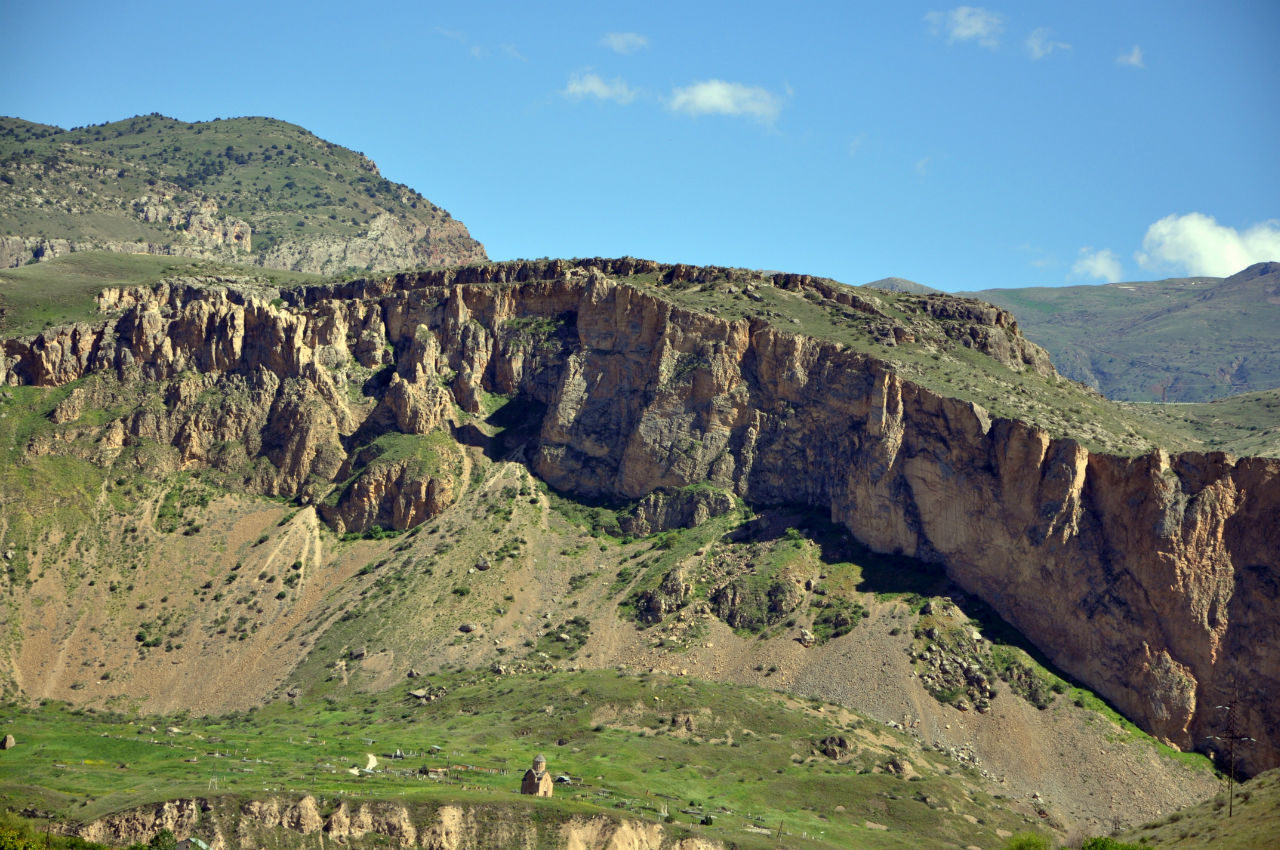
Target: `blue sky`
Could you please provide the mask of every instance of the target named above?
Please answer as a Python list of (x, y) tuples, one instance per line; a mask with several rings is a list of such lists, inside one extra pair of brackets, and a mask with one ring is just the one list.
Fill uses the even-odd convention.
[(948, 290), (1150, 279), (1185, 274), (1228, 274), (1258, 259), (1280, 259), (1280, 50), (1280, 4), (1272, 0), (1162, 0), (1158, 2), (881, 3), (513, 2), (119, 4), (8, 0), (0, 6), (0, 28), (8, 35), (0, 63), (0, 113), (71, 128), (156, 111), (189, 121), (245, 115), (272, 115), (371, 156), (387, 178), (409, 184), (462, 220), (495, 258), (620, 255), (821, 274), (854, 284), (896, 275)]

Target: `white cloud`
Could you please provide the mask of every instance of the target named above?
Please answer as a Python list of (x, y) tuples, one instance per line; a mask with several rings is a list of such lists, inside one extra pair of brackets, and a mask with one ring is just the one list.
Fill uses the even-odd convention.
[(1036, 60), (1042, 59), (1056, 50), (1071, 50), (1071, 44), (1050, 40), (1050, 29), (1043, 27), (1034, 30), (1028, 37), (1025, 43), (1032, 58)]
[(856, 156), (856, 155), (864, 142), (866, 137), (866, 133), (860, 133), (850, 141), (848, 147), (848, 153), (850, 157)]
[(1000, 36), (1003, 30), (1003, 17), (998, 13), (978, 7), (961, 6), (947, 12), (931, 11), (925, 17), (935, 35), (945, 31), (949, 42), (955, 42), (975, 40), (982, 46), (992, 50), (998, 47)]
[(1039, 269), (1044, 269), (1057, 264), (1057, 260), (1053, 255), (1048, 253), (1040, 246), (1028, 243), (1024, 243), (1015, 248), (1018, 253), (1032, 257), (1027, 261), (1030, 266)]
[(1140, 47), (1136, 43), (1128, 53), (1122, 54), (1115, 59), (1117, 63), (1123, 65), (1138, 68), (1145, 68), (1143, 53)]
[(923, 177), (928, 175), (930, 166), (931, 164), (932, 156), (928, 155), (918, 160), (915, 164), (915, 169), (918, 176)]
[(768, 123), (776, 119), (781, 109), (781, 99), (764, 88), (719, 80), (707, 80), (674, 90), (667, 103), (671, 110), (696, 116), (707, 114), (744, 115)]
[(1143, 241), (1143, 250), (1134, 254), (1139, 264), (1148, 269), (1170, 269), (1193, 276), (1227, 277), (1257, 262), (1280, 260), (1280, 221), (1273, 220), (1260, 223), (1242, 231), (1218, 224), (1213, 217), (1195, 212), (1183, 215), (1170, 215), (1149, 226)]
[(601, 100), (611, 100), (621, 104), (631, 103), (638, 93), (619, 78), (607, 81), (590, 70), (573, 72), (562, 94), (575, 99), (589, 97)]
[(1123, 271), (1120, 263), (1112, 251), (1105, 249), (1095, 251), (1092, 247), (1087, 246), (1080, 249), (1079, 255), (1071, 270), (1069, 277), (1073, 279), (1102, 280), (1109, 283), (1121, 280), (1123, 276)]
[(631, 54), (648, 46), (648, 40), (645, 36), (631, 32), (617, 33), (611, 32), (605, 34), (601, 40), (601, 44), (620, 54)]

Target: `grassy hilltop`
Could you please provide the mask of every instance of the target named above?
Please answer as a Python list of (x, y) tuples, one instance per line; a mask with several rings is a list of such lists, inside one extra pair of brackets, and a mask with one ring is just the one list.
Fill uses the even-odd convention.
[[(288, 245), (320, 241), (331, 243), (368, 237), (375, 224), (393, 222), (412, 236), (437, 243), (445, 261), (464, 262), (484, 258), (483, 250), (449, 214), (414, 190), (383, 178), (374, 163), (362, 154), (321, 139), (299, 127), (275, 119), (250, 117), (189, 123), (156, 114), (70, 130), (0, 117), (0, 236), (99, 242), (189, 246), (194, 243), (188, 214), (194, 211), (248, 224), (252, 230), (251, 260), (282, 267)], [(359, 264), (360, 269), (389, 267)], [(241, 256), (228, 248), (227, 257)]]

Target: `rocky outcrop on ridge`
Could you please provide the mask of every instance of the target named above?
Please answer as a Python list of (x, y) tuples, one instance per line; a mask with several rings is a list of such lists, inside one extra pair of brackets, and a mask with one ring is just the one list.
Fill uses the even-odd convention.
[(387, 212), (375, 218), (365, 233), (348, 239), (321, 237), (283, 241), (251, 260), (264, 267), (331, 275), (353, 268), (379, 271), (395, 269), (480, 263), (488, 260), (482, 245), (471, 238), (462, 222), (451, 219), (431, 225), (416, 222), (402, 223)]
[(348, 239), (321, 236), (280, 241), (262, 252), (252, 252), (252, 228), (247, 222), (195, 212), (166, 215), (178, 227), (171, 240), (134, 241), (13, 236), (0, 236), (0, 268), (15, 268), (31, 262), (42, 262), (77, 252), (98, 251), (218, 259), (264, 267), (333, 276), (351, 269), (385, 271), (393, 269), (482, 263), (488, 260), (483, 246), (471, 238), (464, 224), (452, 219), (430, 226), (415, 222), (409, 228), (387, 213), (375, 218), (366, 232)]
[(699, 488), (691, 490), (671, 491), (657, 490), (647, 494), (637, 502), (630, 514), (619, 519), (623, 532), (631, 535), (640, 536), (671, 529), (693, 527), (715, 516), (725, 515), (736, 507), (733, 498), (728, 494), (720, 491)]
[[(452, 428), (457, 414), (482, 415), (485, 392), (521, 398), (539, 418), (522, 455), (541, 478), (563, 492), (633, 499), (702, 484), (748, 501), (818, 505), (876, 550), (903, 553), (944, 565), (956, 583), (982, 598), (1038, 645), (1056, 665), (1095, 688), (1144, 728), (1182, 748), (1204, 747), (1220, 732), (1233, 681), (1240, 682), (1239, 724), (1257, 743), (1246, 757), (1252, 770), (1280, 763), (1280, 630), (1273, 615), (1280, 598), (1279, 460), (1209, 454), (1106, 456), (1024, 422), (992, 418), (982, 406), (940, 395), (907, 379), (887, 361), (758, 320), (729, 321), (683, 308), (616, 277), (639, 272), (685, 282), (703, 271), (620, 260), (486, 266), (284, 291), (176, 284), (103, 296), (117, 318), (5, 342), (0, 367), (3, 383), (59, 385), (96, 372), (167, 385), (166, 411), (138, 410), (98, 428), (169, 441), (186, 464), (221, 463), (210, 447), (231, 444), (257, 463), (252, 483), (262, 491), (318, 500), (352, 467), (347, 448), (358, 434)], [(1043, 352), (1020, 337), (1008, 313), (974, 302), (923, 295), (924, 311), (949, 320), (948, 333), (1016, 370), (1048, 369)], [(868, 298), (803, 276), (776, 275), (769, 285), (805, 291), (858, 311), (878, 309)], [(207, 404), (212, 390), (243, 403)], [(399, 513), (402, 522), (423, 516), (417, 509)]]

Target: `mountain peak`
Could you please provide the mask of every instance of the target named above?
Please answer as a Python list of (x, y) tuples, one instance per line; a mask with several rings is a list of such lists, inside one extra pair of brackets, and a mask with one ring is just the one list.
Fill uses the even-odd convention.
[(242, 117), (190, 123), (155, 113), (70, 130), (9, 118), (0, 119), (0, 179), (7, 185), (0, 206), (0, 269), (87, 250), (184, 256), (252, 263), (267, 268), (326, 274), (470, 264), (488, 259), (483, 247), (447, 212), (411, 188), (385, 179), (368, 156), (322, 139), (301, 127), (271, 117)]
[(1277, 274), (1280, 274), (1280, 262), (1276, 261), (1263, 261), (1251, 265), (1232, 276), (1227, 280), (1235, 279), (1246, 280)]

